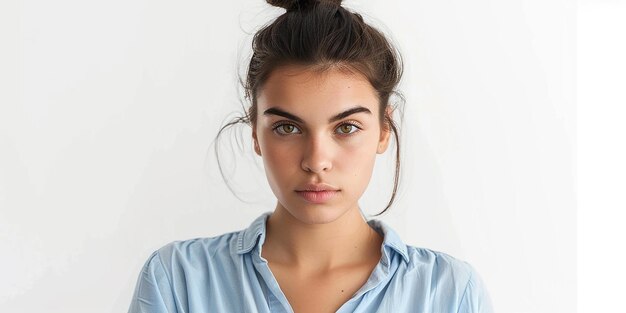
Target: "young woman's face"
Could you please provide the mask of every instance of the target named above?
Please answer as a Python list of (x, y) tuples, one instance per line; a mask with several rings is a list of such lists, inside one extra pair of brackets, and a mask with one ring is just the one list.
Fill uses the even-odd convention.
[[(320, 74), (295, 66), (285, 66), (274, 70), (258, 93), (257, 102), (257, 122), (252, 129), (256, 153), (262, 157), (268, 182), (278, 201), (277, 209), (284, 209), (297, 219), (308, 224), (330, 223), (350, 210), (358, 210), (358, 200), (365, 190), (370, 180), (377, 153), (383, 153), (387, 148), (390, 133), (382, 128), (379, 121), (379, 103), (374, 89), (362, 75), (347, 73), (332, 69)], [(310, 191), (314, 187), (328, 190), (320, 192)]]

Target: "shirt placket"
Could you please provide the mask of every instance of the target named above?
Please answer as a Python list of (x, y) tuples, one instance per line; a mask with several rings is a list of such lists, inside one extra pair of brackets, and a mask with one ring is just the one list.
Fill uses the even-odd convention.
[(263, 284), (269, 290), (265, 290), (266, 297), (271, 313), (294, 313), (286, 297), (280, 288), (277, 281), (271, 271), (266, 260), (261, 257), (257, 246), (252, 252), (251, 250), (254, 267), (263, 280)]

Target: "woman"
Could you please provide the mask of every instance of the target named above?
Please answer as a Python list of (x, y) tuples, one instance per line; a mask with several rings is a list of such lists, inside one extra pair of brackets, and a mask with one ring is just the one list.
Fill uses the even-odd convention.
[[(154, 252), (146, 262), (138, 280), (129, 312), (437, 312), (491, 312), (489, 298), (478, 276), (469, 264), (442, 253), (405, 245), (391, 228), (377, 220), (365, 220), (357, 202), (370, 182), (376, 155), (386, 152), (392, 132), (398, 140), (389, 100), (402, 75), (400, 58), (383, 34), (365, 23), (361, 16), (342, 7), (340, 1), (303, 1), (267, 0), (270, 4), (286, 8), (286, 12), (256, 34), (245, 86), (251, 105), (246, 115), (221, 129), (243, 121), (251, 126), (255, 153), (263, 159), (268, 182), (277, 199), (276, 209), (257, 218), (247, 229), (215, 237), (173, 242)], [(395, 181), (392, 198), (383, 212), (391, 206), (397, 187), (399, 162), (397, 158)]]

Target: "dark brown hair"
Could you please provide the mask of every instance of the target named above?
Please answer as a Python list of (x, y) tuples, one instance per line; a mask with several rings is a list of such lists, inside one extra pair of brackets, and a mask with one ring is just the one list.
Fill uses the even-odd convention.
[[(398, 128), (392, 117), (386, 113), (391, 95), (398, 95), (403, 102), (403, 96), (395, 90), (400, 81), (403, 72), (402, 59), (400, 55), (383, 33), (363, 21), (362, 15), (350, 11), (341, 6), (341, 0), (266, 0), (269, 4), (283, 8), (287, 11), (255, 33), (252, 42), (252, 55), (248, 68), (245, 82), (241, 81), (245, 91), (245, 98), (252, 102), (244, 116), (238, 117), (223, 126), (217, 134), (216, 140), (225, 128), (240, 123), (244, 123), (252, 127), (256, 126), (257, 112), (257, 93), (274, 69), (280, 66), (289, 65), (303, 65), (309, 69), (320, 72), (333, 68), (338, 68), (359, 73), (366, 77), (377, 93), (379, 100), (379, 114), (381, 127), (393, 131), (396, 144), (396, 156), (394, 185), (391, 197), (387, 205), (378, 215), (382, 214), (391, 206), (395, 199), (399, 182), (400, 166), (400, 146)], [(219, 166), (219, 157), (216, 146), (216, 154)]]

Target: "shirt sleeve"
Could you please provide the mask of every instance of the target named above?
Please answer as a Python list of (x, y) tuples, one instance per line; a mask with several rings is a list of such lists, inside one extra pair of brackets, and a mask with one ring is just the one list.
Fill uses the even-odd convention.
[(140, 273), (136, 284), (135, 289), (130, 305), (128, 313), (177, 313), (172, 290), (171, 285), (157, 251), (153, 252), (144, 265)]
[(459, 306), (458, 313), (492, 313), (494, 312), (489, 294), (481, 278), (474, 268), (470, 266), (471, 271), (470, 273), (470, 277), (466, 286)]

